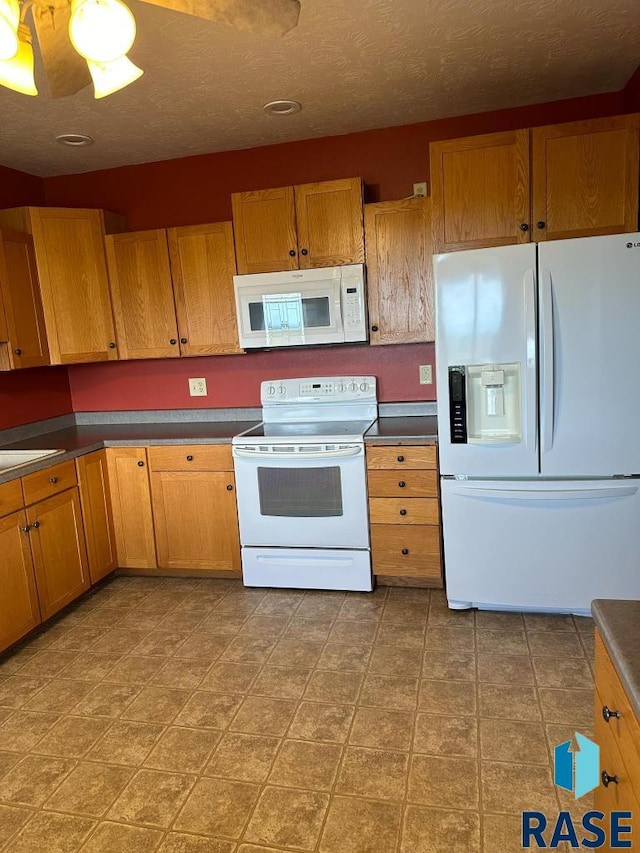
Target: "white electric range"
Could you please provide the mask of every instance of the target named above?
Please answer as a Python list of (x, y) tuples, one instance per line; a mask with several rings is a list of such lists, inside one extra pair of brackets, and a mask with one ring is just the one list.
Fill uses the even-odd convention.
[(377, 390), (375, 376), (341, 376), (266, 381), (261, 384), (263, 423), (233, 438), (233, 452), (236, 481), (244, 584), (254, 586), (371, 591), (372, 585), (364, 444), (364, 434), (377, 417)]

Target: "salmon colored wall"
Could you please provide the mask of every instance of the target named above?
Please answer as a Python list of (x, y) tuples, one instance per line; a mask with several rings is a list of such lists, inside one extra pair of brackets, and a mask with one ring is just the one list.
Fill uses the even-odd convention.
[(67, 371), (66, 367), (48, 367), (0, 374), (0, 430), (72, 412), (72, 401)]

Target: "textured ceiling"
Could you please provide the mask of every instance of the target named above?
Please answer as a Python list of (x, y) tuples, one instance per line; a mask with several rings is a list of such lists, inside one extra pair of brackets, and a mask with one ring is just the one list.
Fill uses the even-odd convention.
[[(91, 87), (73, 97), (51, 100), (38, 58), (36, 72), (41, 94), (33, 99), (0, 88), (0, 164), (43, 176), (62, 174), (409, 123), (621, 89), (640, 62), (640, 6), (637, 0), (303, 0), (299, 27), (280, 39), (262, 38), (132, 0), (139, 33), (130, 57), (146, 71), (139, 82), (101, 101), (94, 101)], [(270, 117), (261, 112), (262, 103), (284, 97), (300, 100), (304, 110), (291, 117)], [(90, 149), (68, 150), (55, 143), (55, 136), (64, 132), (87, 133), (97, 140)]]

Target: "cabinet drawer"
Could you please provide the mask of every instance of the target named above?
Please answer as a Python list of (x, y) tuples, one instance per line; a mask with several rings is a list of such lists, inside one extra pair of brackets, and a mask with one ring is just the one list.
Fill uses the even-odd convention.
[(616, 775), (619, 783), (611, 783), (607, 786), (600, 784), (595, 791), (595, 808), (607, 814), (613, 811), (630, 811), (634, 815), (640, 814), (640, 808), (638, 804), (637, 791), (633, 784), (633, 779), (629, 772), (631, 768), (628, 760), (625, 764), (621, 754), (620, 743), (616, 738), (611, 725), (604, 720), (601, 711), (606, 701), (596, 689), (595, 696), (595, 722), (594, 731), (595, 739), (600, 747), (600, 770), (611, 776)]
[(389, 469), (393, 470), (410, 469), (437, 469), (437, 447), (433, 446), (392, 446), (376, 447), (368, 446), (366, 453), (368, 469)]
[(77, 485), (75, 465), (73, 459), (26, 476), (22, 480), (26, 506)]
[(404, 525), (421, 524), (439, 524), (439, 513), (438, 500), (434, 498), (388, 498), (372, 497), (369, 506), (371, 524), (400, 524)]
[(438, 497), (438, 479), (436, 471), (409, 470), (403, 471), (368, 471), (368, 492), (371, 497)]
[(22, 491), (20, 479), (16, 479), (0, 485), (0, 517), (22, 509), (23, 505)]
[(152, 470), (173, 471), (222, 471), (233, 470), (231, 444), (226, 445), (194, 445), (172, 446), (157, 446), (149, 448), (149, 462)]
[(377, 574), (408, 577), (415, 576), (440, 579), (441, 575), (440, 544), (440, 529), (436, 526), (423, 525), (419, 526), (382, 524), (371, 524), (371, 541), (373, 572)]
[[(596, 726), (601, 722), (616, 743), (630, 773), (630, 780), (635, 792), (636, 798), (640, 800), (640, 724), (636, 717), (605, 646), (598, 632), (596, 638), (596, 698), (602, 700), (596, 707)], [(611, 717), (607, 724), (602, 713), (605, 706), (612, 711), (617, 711), (620, 717)]]

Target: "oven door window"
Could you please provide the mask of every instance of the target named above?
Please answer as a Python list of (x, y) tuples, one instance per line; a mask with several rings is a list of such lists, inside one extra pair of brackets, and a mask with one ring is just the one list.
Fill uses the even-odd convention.
[(341, 470), (339, 466), (333, 467), (303, 468), (257, 467), (258, 487), (261, 515), (296, 518), (308, 518), (337, 517), (343, 515)]
[(296, 293), (265, 296), (259, 301), (252, 301), (248, 303), (250, 329), (254, 331), (264, 331), (277, 332), (286, 331), (301, 332), (306, 329), (325, 328), (331, 326), (330, 305), (330, 300), (328, 296), (306, 297)]

